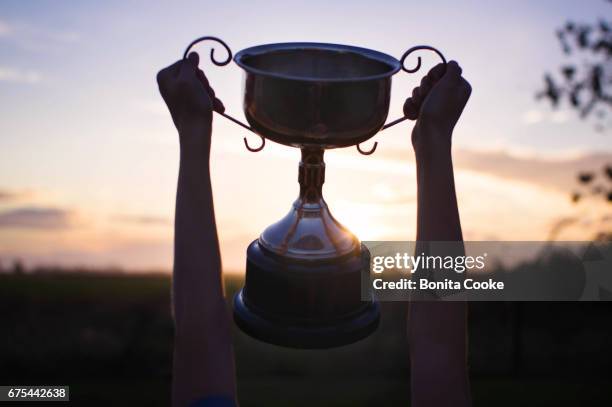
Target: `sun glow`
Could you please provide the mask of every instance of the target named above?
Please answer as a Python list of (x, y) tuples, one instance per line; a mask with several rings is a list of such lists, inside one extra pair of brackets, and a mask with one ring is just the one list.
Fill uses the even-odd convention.
[(340, 215), (336, 218), (362, 241), (375, 240), (389, 240), (397, 235), (397, 229), (392, 226), (392, 221), (389, 217), (384, 205), (373, 203), (358, 203), (346, 201), (335, 202), (334, 211)]

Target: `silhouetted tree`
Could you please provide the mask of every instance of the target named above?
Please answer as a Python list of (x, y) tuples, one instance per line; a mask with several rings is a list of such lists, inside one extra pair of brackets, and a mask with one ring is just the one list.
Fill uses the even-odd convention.
[(572, 61), (559, 67), (560, 73), (556, 76), (547, 72), (544, 77), (545, 88), (535, 96), (539, 99), (543, 98), (549, 100), (554, 108), (559, 106), (562, 100), (566, 100), (572, 108), (578, 111), (581, 118), (594, 116), (597, 122), (596, 128), (602, 131), (605, 127), (605, 121), (612, 107), (612, 23), (601, 19), (598, 23), (585, 24), (568, 21), (565, 26), (557, 30), (556, 34), (563, 51)]
[(25, 272), (25, 268), (21, 260), (15, 260), (13, 264), (13, 266), (12, 270), (13, 274), (20, 275), (24, 273)]
[(594, 172), (580, 172), (577, 177), (579, 189), (572, 193), (572, 201), (575, 203), (579, 202), (584, 196), (589, 195), (602, 196), (607, 202), (612, 203), (612, 165), (608, 165), (603, 168), (602, 173)]
[[(546, 72), (544, 78), (545, 88), (536, 94), (536, 99), (548, 99), (555, 109), (565, 100), (571, 108), (577, 111), (582, 119), (593, 117), (596, 122), (596, 130), (601, 131), (612, 127), (612, 123), (608, 117), (612, 110), (612, 23), (602, 19), (594, 23), (578, 23), (570, 20), (561, 28), (555, 32), (563, 51), (569, 59), (568, 63), (561, 66), (557, 75)], [(572, 193), (571, 198), (574, 203), (578, 203), (585, 195), (595, 195), (603, 197), (606, 201), (612, 203), (612, 164), (605, 166), (602, 172), (596, 171), (582, 172), (578, 174), (578, 188)]]

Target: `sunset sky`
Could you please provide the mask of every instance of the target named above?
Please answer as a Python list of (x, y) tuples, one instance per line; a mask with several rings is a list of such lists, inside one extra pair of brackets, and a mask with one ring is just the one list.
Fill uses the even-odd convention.
[[(18, 257), (30, 265), (45, 264), (99, 267), (114, 266), (132, 270), (170, 270), (172, 263), (173, 214), (178, 162), (178, 137), (155, 84), (156, 71), (180, 58), (186, 45), (197, 36), (214, 35), (223, 38), (234, 51), (266, 42), (313, 41), (359, 45), (400, 57), (407, 48), (421, 43), (436, 46), (450, 59), (458, 60), (474, 92), (454, 134), (454, 158), (461, 216), (465, 240), (546, 240), (553, 226), (563, 219), (580, 219), (559, 236), (564, 239), (591, 238), (595, 226), (611, 210), (602, 200), (573, 205), (569, 199), (578, 170), (598, 170), (612, 159), (612, 135), (595, 131), (593, 123), (581, 120), (564, 106), (557, 110), (533, 97), (542, 87), (543, 72), (556, 69), (565, 59), (553, 32), (569, 18), (588, 23), (612, 15), (612, 5), (604, 0), (550, 1), (451, 1), (282, 1), (266, 2), (125, 2), (3, 1), (0, 5), (0, 264), (7, 266)], [(228, 271), (243, 272), (246, 246), (268, 225), (283, 216), (296, 196), (299, 150), (270, 143), (257, 155), (245, 150), (241, 138), (250, 134), (216, 114), (214, 121), (212, 168), (216, 211), (224, 265)], [(327, 171), (324, 192), (333, 214), (363, 240), (413, 240), (416, 221), (414, 158), (409, 141), (412, 123), (406, 122), (374, 137), (380, 144), (374, 156), (362, 156), (353, 148), (326, 152)], [(234, 63), (219, 69), (208, 62), (206, 46), (201, 45), (202, 66), (229, 113), (241, 118), (241, 71)], [(424, 71), (411, 75), (401, 72), (394, 77), (390, 119), (400, 116), (402, 103), (436, 59), (424, 56)]]

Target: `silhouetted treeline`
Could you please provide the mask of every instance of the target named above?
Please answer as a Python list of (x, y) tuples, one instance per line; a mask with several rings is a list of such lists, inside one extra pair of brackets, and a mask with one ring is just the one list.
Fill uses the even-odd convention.
[[(134, 405), (168, 406), (170, 401), (171, 358), (173, 331), (170, 309), (170, 278), (166, 275), (27, 272), (15, 274), (0, 274), (0, 319), (2, 323), (0, 342), (0, 384), (67, 384), (71, 386), (72, 405)], [(527, 397), (536, 405), (562, 405), (599, 399), (604, 405), (612, 400), (610, 367), (612, 363), (612, 302), (595, 303), (470, 303), (470, 362), (476, 405), (513, 405)], [(356, 344), (326, 351), (291, 350), (257, 342), (235, 329), (234, 335), (241, 406), (368, 406), (372, 405), (407, 406), (409, 398), (409, 347), (405, 336), (407, 303), (382, 303), (382, 324), (374, 335)], [(230, 297), (242, 284), (238, 277), (228, 277), (226, 286)]]

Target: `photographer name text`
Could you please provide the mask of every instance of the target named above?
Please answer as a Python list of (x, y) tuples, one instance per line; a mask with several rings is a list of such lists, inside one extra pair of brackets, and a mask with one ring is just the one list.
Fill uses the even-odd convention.
[(504, 290), (504, 283), (490, 279), (486, 281), (476, 281), (470, 278), (460, 281), (454, 281), (449, 279), (445, 279), (441, 281), (431, 281), (425, 278), (418, 279), (418, 281), (405, 278), (395, 281), (385, 281), (381, 278), (373, 280), (373, 285), (374, 290)]

